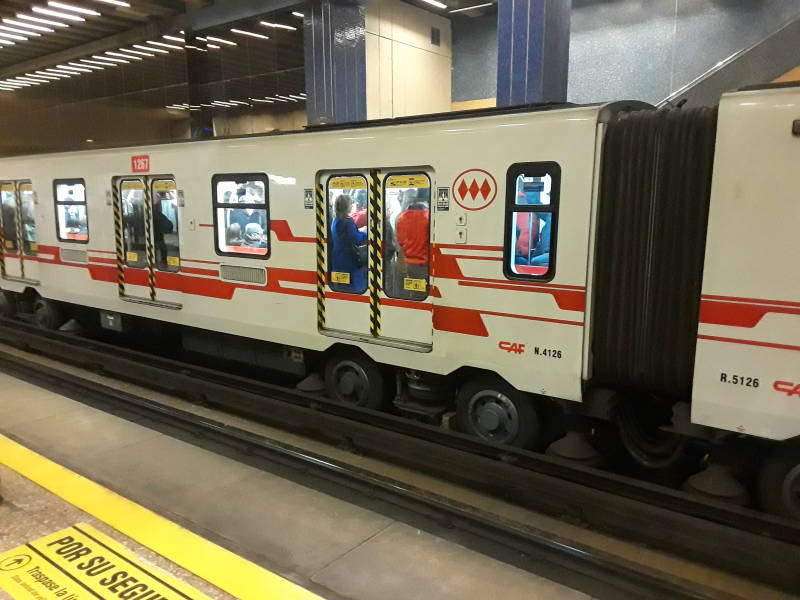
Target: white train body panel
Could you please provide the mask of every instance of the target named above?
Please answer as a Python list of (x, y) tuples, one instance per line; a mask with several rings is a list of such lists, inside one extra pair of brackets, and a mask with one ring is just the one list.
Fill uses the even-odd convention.
[[(451, 196), (449, 210), (431, 211), (433, 262), (430, 285), (436, 292), (412, 309), (387, 300), (382, 307), (384, 336), (431, 340), (428, 353), (363, 341), (368, 328), (367, 293), (358, 300), (327, 294), (326, 315), (352, 334), (362, 334), (361, 341), (346, 341), (362, 348), (378, 362), (445, 374), (467, 365), (495, 371), (519, 389), (580, 402), (589, 224), (592, 202), (599, 106), (347, 130), (328, 130), (288, 135), (219, 140), (15, 158), (0, 160), (0, 181), (30, 180), (38, 197), (36, 216), (39, 256), (24, 263), (38, 268), (36, 289), (43, 297), (320, 351), (342, 340), (317, 331), (315, 211), (304, 208), (304, 190), (316, 188), (320, 171), (349, 173), (379, 169), (382, 175), (421, 169), (430, 173), (433, 205), (437, 188), (450, 188), (462, 172), (478, 168), (491, 174), (496, 182), (496, 197), (483, 210), (463, 210)], [(131, 157), (148, 154), (151, 174), (173, 175), (186, 200), (180, 211), (181, 273), (156, 273), (157, 299), (181, 304), (180, 310), (121, 300), (116, 291), (114, 221), (110, 195), (112, 178), (131, 174)], [(507, 169), (516, 162), (556, 161), (562, 171), (556, 276), (547, 283), (509, 281), (503, 274), (503, 256)], [(264, 260), (216, 255), (214, 243), (211, 176), (226, 173), (268, 173), (269, 179), (270, 258)], [(90, 241), (85, 245), (57, 241), (54, 222), (53, 183), (54, 179), (85, 179)], [(221, 281), (220, 265), (267, 268), (266, 286)], [(126, 268), (126, 294), (147, 298), (148, 288), (144, 270)], [(89, 264), (70, 263), (61, 259), (61, 250), (88, 250)], [(30, 284), (5, 279), (2, 288), (20, 292)], [(534, 353), (536, 349), (556, 351), (560, 358)], [(18, 259), (7, 255), (7, 269), (13, 269)]]
[(692, 413), (693, 422), (773, 439), (786, 439), (800, 434), (800, 242), (800, 190), (796, 182), (800, 161), (800, 136), (792, 134), (792, 121), (800, 118), (800, 87), (742, 92), (723, 96), (720, 107), (703, 281), (693, 390)]

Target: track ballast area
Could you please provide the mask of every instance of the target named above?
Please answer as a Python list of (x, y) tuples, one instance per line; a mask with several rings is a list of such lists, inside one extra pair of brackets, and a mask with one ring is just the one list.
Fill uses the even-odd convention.
[[(490, 494), (530, 509), (583, 523), (591, 527), (791, 592), (800, 589), (800, 525), (761, 513), (705, 499), (543, 455), (487, 443), (460, 434), (387, 414), (338, 403), (319, 395), (305, 393), (66, 334), (43, 331), (25, 323), (3, 320), (0, 324), (0, 342), (90, 370), (242, 414), (328, 442), (346, 444), (361, 453), (394, 462)], [(363, 487), (387, 499), (518, 550), (626, 591), (648, 591), (641, 596), (679, 598), (714, 598), (718, 595), (667, 575), (648, 571), (615, 557), (540, 536), (535, 532), (495, 521), (481, 511), (368, 472), (208, 419), (5, 353), (0, 353), (0, 369), (87, 402), (134, 412), (277, 460), (286, 461), (349, 485)]]

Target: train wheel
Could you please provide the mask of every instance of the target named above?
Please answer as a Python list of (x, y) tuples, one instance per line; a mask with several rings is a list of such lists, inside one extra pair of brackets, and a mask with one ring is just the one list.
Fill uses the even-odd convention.
[(13, 318), (17, 312), (17, 302), (16, 295), (11, 292), (5, 291), (0, 291), (0, 317), (9, 318)]
[(326, 389), (328, 396), (340, 401), (374, 409), (383, 409), (386, 402), (386, 380), (378, 365), (366, 356), (356, 352), (339, 352), (330, 357), (326, 363), (324, 375)]
[(794, 519), (800, 520), (800, 443), (781, 445), (766, 459), (759, 473), (759, 493), (760, 503), (763, 509), (774, 514)]
[(489, 441), (519, 447), (533, 447), (539, 436), (539, 420), (532, 398), (496, 376), (485, 375), (474, 378), (459, 389), (456, 400), (456, 414), (460, 430)]
[(686, 449), (686, 437), (660, 429), (671, 422), (672, 412), (671, 407), (652, 398), (620, 398), (613, 410), (612, 419), (616, 425), (621, 439), (626, 450), (636, 463), (649, 469), (664, 469), (674, 466), (684, 458)]
[(53, 330), (57, 329), (64, 323), (65, 319), (62, 311), (58, 305), (54, 302), (43, 298), (39, 298), (34, 302), (33, 315), (33, 322), (40, 328)]

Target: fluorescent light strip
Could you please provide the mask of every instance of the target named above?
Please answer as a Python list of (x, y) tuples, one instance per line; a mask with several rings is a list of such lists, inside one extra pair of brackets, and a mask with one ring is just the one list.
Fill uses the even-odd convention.
[(46, 15), (68, 20), (84, 22), (86, 20), (82, 17), (76, 16), (77, 15), (68, 14), (36, 6), (32, 6), (31, 9), (34, 12), (41, 14), (46, 14)]
[(49, 83), (58, 79), (55, 77), (45, 77), (38, 75), (32, 75), (26, 74), (24, 79), (31, 79), (38, 82), (43, 83)]
[(208, 43), (207, 44), (207, 48), (214, 49), (220, 49), (220, 46), (214, 44)]
[(274, 101), (273, 100), (263, 99), (253, 98), (249, 98), (251, 101), (263, 103), (274, 103)]
[(206, 42), (204, 41), (207, 41), (207, 38), (198, 36), (196, 36), (196, 39)]
[(300, 100), (305, 100), (306, 98), (302, 96), (293, 94), (289, 94), (289, 96), (295, 99)]
[(294, 11), (291, 14), (296, 17), (301, 18), (305, 17), (304, 16), (304, 14), (300, 12)]
[(37, 71), (34, 73), (36, 73), (42, 76), (47, 76), (54, 77), (60, 79), (69, 78), (70, 76), (69, 75), (50, 73), (43, 71)]
[(149, 46), (145, 46), (137, 44), (133, 44), (133, 47), (142, 50), (159, 53), (163, 54), (167, 54), (170, 53), (166, 50)]
[(19, 13), (15, 16), (19, 19), (56, 26), (57, 27), (67, 28), (70, 26), (67, 24), (32, 16)]
[(7, 24), (25, 28), (33, 29), (38, 31), (51, 32), (55, 32), (55, 30), (51, 28), (32, 24), (14, 20), (7, 18), (3, 18), (2, 21)]
[(8, 38), (20, 41), (26, 41), (29, 39), (26, 37), (14, 34), (0, 32), (0, 37)]
[(260, 21), (260, 24), (267, 27), (282, 29), (293, 31), (295, 31), (298, 29), (296, 27), (275, 23), (263, 21)]
[(207, 50), (196, 46), (187, 44), (185, 47), (188, 49), (191, 49), (203, 52), (207, 52)]
[(48, 1), (48, 5), (54, 8), (66, 10), (74, 12), (91, 16), (103, 16), (98, 12), (93, 10), (75, 6), (52, 0)]
[(69, 62), (68, 65), (79, 68), (94, 70), (104, 70), (104, 67), (92, 65), (86, 65), (79, 63), (73, 62)]
[(29, 87), (29, 85), (27, 84), (21, 84), (15, 83), (8, 81), (3, 81), (2, 84), (3, 85), (10, 87), (14, 89), (19, 89), (25, 87)]
[(233, 28), (229, 31), (238, 34), (266, 40), (270, 39), (269, 36), (242, 30)]
[(56, 67), (63, 70), (70, 72), (75, 71), (73, 72), (90, 73), (92, 70), (87, 67), (71, 67), (67, 65), (62, 64), (58, 64)]
[[(120, 48), (119, 53), (125, 56), (134, 55), (144, 56), (149, 57), (153, 57), (156, 55), (149, 52), (145, 52), (137, 50), (128, 49), (124, 48)], [(133, 58), (135, 56), (129, 56)]]
[(148, 41), (145, 43), (163, 47), (170, 48), (180, 50), (183, 48), (180, 46), (175, 45), (157, 41)]
[(121, 63), (128, 64), (131, 62), (130, 61), (118, 58), (114, 58), (109, 56), (103, 56), (93, 55), (92, 58), (98, 60), (103, 60), (110, 61), (116, 63)]
[(73, 76), (77, 75), (77, 73), (71, 71), (67, 71), (60, 69), (53, 68), (49, 68), (44, 70), (48, 73), (53, 73), (62, 75)]
[(280, 94), (276, 94), (277, 97), (285, 99), (287, 101), (291, 101), (295, 102), (298, 100), (289, 96)]
[(176, 36), (168, 35), (163, 35), (162, 37), (169, 40), (176, 41), (181, 43), (185, 43), (185, 39)]
[(20, 77), (17, 77), (13, 78), (9, 78), (8, 82), (9, 81), (10, 81), (14, 83), (20, 82), (18, 83), (26, 83), (32, 85), (39, 85), (43, 82)]
[(117, 52), (111, 51), (107, 51), (103, 54), (115, 57), (124, 58), (129, 58), (133, 60), (141, 61), (143, 60), (141, 57), (137, 56), (128, 55)]
[(285, 103), (289, 101), (285, 99), (280, 97), (264, 97), (275, 101), (283, 102)]
[(9, 46), (17, 44), (16, 43), (16, 42), (6, 39), (4, 39), (0, 38), (0, 45), (5, 45)]
[(100, 65), (104, 67), (109, 66), (114, 67), (119, 66), (112, 62), (105, 62), (98, 60), (95, 61), (86, 59), (79, 59), (78, 62), (83, 63), (90, 65)]
[(121, 0), (96, 0), (94, 1), (98, 1), (122, 7), (128, 7), (128, 9), (131, 5), (128, 2)]
[(216, 37), (208, 36), (208, 40), (210, 41), (222, 43), (228, 45), (234, 46), (239, 45), (236, 43), (231, 41)]
[(447, 5), (437, 0), (422, 0), (425, 2), (431, 5), (441, 9), (447, 9)]
[(457, 9), (450, 10), (449, 13), (457, 13), (471, 10), (481, 8), (492, 6), (494, 4), (491, 2), (485, 3)]
[(245, 105), (249, 106), (249, 103), (241, 101), (234, 100), (230, 100), (226, 102), (228, 102), (234, 104), (243, 105)]
[(212, 101), (212, 104), (218, 106), (231, 107), (235, 107), (236, 105), (232, 103), (225, 102), (219, 101)]
[(28, 31), (12, 27), (9, 27), (5, 25), (0, 25), (0, 30), (8, 31), (14, 33), (36, 37), (41, 37), (41, 34), (32, 31)]
[(60, 78), (54, 75), (42, 74), (36, 74), (26, 73), (25, 75), (26, 77), (37, 78), (41, 78), (49, 80), (56, 80)]
[(166, 105), (165, 108), (181, 110), (187, 110), (187, 107), (182, 106), (178, 105)]

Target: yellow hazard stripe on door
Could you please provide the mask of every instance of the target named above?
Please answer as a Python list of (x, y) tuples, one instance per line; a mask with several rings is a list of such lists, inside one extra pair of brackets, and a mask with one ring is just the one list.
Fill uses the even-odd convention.
[(240, 600), (321, 600), (319, 596), (267, 570), (131, 501), (0, 435), (0, 462), (18, 473), (127, 536)]
[(112, 181), (112, 195), (115, 241), (116, 264), (118, 295), (121, 297), (125, 296), (125, 274), (124, 270), (125, 264), (123, 230), (120, 195), (118, 185), (116, 181)]
[(316, 187), (315, 209), (316, 227), (316, 264), (317, 286), (317, 321), (319, 330), (324, 330), (326, 325), (325, 304), (326, 262), (325, 260), (326, 238), (325, 203), (323, 187), (319, 182)]
[(152, 238), (153, 216), (152, 198), (148, 188), (148, 186), (144, 186), (145, 206), (145, 236), (147, 259), (149, 294), (150, 300), (153, 302), (156, 298), (155, 263), (154, 247)]
[(369, 202), (369, 233), (368, 237), (369, 249), (369, 288), (370, 310), (370, 333), (377, 338), (381, 335), (381, 303), (380, 296), (382, 280), (382, 202), (381, 197), (380, 174), (376, 171), (372, 171), (370, 175)]

